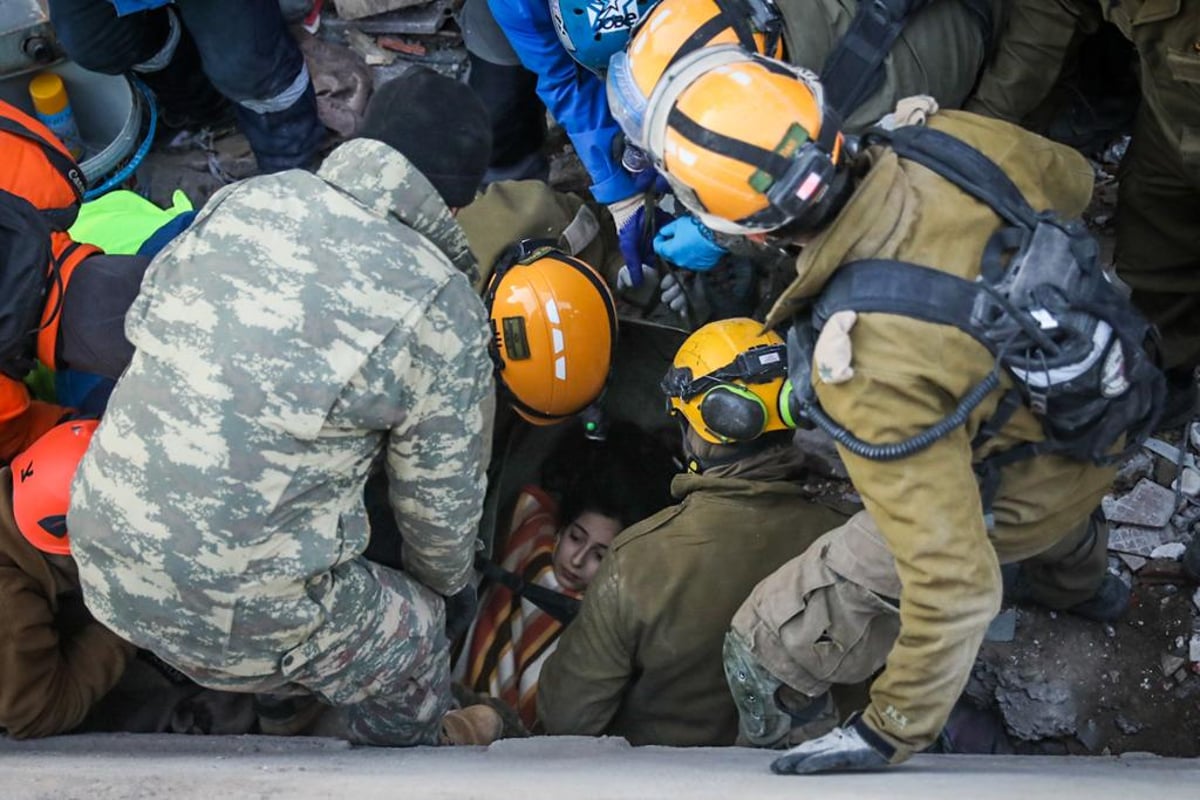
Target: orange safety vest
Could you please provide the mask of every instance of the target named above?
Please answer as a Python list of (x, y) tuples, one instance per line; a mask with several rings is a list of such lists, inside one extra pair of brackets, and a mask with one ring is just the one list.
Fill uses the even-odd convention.
[[(40, 211), (51, 228), (51, 251), (54, 262), (47, 265), (47, 277), (56, 267), (60, 278), (52, 282), (47, 292), (36, 339), (37, 358), (52, 369), (57, 368), (57, 345), (63, 292), (75, 270), (84, 259), (101, 251), (95, 246), (74, 242), (66, 231), (75, 220), (82, 202), (84, 183), (82, 171), (65, 146), (40, 122), (9, 103), (0, 102), (0, 189), (27, 201)], [(30, 394), (23, 382), (0, 375), (0, 424), (18, 418), (30, 408)]]

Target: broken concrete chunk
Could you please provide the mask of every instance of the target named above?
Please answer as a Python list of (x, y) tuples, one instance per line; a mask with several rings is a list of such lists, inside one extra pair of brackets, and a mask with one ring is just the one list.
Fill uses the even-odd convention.
[(1007, 609), (1001, 611), (990, 623), (985, 633), (985, 640), (993, 642), (1012, 642), (1015, 637), (1017, 614), (1016, 609)]
[(1134, 735), (1144, 729), (1145, 725), (1130, 719), (1122, 715), (1118, 715), (1115, 719), (1116, 727), (1123, 733), (1127, 735)]
[(344, 19), (356, 19), (374, 15), (409, 6), (420, 5), (426, 0), (334, 0), (338, 15)]
[(1120, 491), (1127, 491), (1142, 479), (1152, 477), (1154, 470), (1154, 459), (1151, 454), (1143, 450), (1139, 450), (1120, 466), (1114, 480), (1114, 488)]
[(1118, 555), (1122, 562), (1127, 566), (1130, 571), (1135, 573), (1143, 567), (1147, 562), (1147, 558), (1140, 556), (1121, 552)]
[(1160, 665), (1163, 675), (1171, 676), (1187, 663), (1187, 658), (1170, 653), (1163, 653), (1160, 658)]
[(1005, 685), (998, 688), (996, 698), (1009, 731), (1018, 738), (1031, 741), (1046, 738), (1074, 734), (1077, 726), (1077, 702), (1068, 685), (1063, 681), (1045, 682), (1030, 681), (1021, 685)]
[(1179, 560), (1187, 548), (1184, 544), (1177, 542), (1173, 542), (1157, 546), (1150, 554), (1150, 559)]
[(1200, 633), (1193, 634), (1189, 642), (1189, 660), (1194, 663), (1200, 663)]
[(1175, 496), (1172, 491), (1147, 479), (1141, 479), (1131, 492), (1115, 500), (1105, 499), (1103, 503), (1105, 516), (1111, 522), (1150, 528), (1159, 528), (1168, 524), (1175, 511)]
[(1172, 489), (1177, 489), (1181, 491), (1186, 495), (1194, 497), (1200, 494), (1200, 471), (1189, 467), (1183, 470), (1179, 478), (1172, 483)]
[(1114, 528), (1110, 533), (1108, 548), (1113, 551), (1147, 557), (1152, 553), (1154, 549), (1175, 539), (1178, 534), (1171, 528), (1147, 528), (1128, 526)]
[(346, 33), (346, 39), (350, 48), (360, 55), (368, 66), (378, 66), (391, 64), (398, 58), (396, 54), (380, 47), (372, 37), (356, 29), (348, 29)]
[(1200, 423), (1192, 423), (1189, 427), (1189, 441), (1193, 450), (1199, 452), (1200, 452)]

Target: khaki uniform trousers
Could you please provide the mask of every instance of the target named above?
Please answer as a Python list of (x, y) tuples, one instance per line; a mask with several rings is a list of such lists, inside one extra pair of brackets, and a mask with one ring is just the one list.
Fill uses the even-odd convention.
[[(740, 742), (777, 746), (796, 743), (796, 730), (789, 741), (779, 735), (789, 732), (769, 719), (780, 711), (771, 708), (772, 678), (809, 699), (819, 697), (836, 685), (856, 684), (867, 680), (882, 668), (900, 631), (899, 603), (901, 585), (892, 555), (871, 517), (864, 510), (818, 539), (808, 550), (759, 583), (735, 615), (726, 649), (727, 675), (738, 709)], [(1103, 580), (1107, 563), (1108, 525), (1098, 513), (1073, 528), (1046, 551), (1022, 562), (1032, 600), (1051, 608), (1064, 609), (1090, 598)], [(799, 740), (822, 734), (838, 720), (830, 708), (822, 717), (807, 721)], [(967, 669), (976, 657), (979, 642), (966, 641), (953, 657), (952, 669)], [(730, 667), (731, 657), (745, 663), (751, 641), (755, 644), (749, 659), (771, 676), (748, 677), (746, 667)]]

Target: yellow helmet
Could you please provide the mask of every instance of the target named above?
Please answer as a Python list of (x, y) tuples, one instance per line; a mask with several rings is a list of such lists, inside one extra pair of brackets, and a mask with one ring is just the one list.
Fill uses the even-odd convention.
[(842, 135), (826, 112), (821, 86), (813, 73), (733, 46), (703, 48), (672, 65), (657, 84), (647, 106), (645, 127), (647, 151), (673, 188), (677, 198), (708, 227), (725, 233), (740, 234), (770, 231), (795, 221), (807, 226), (818, 223), (846, 185)]
[(774, 4), (768, 0), (663, 0), (639, 22), (626, 50), (612, 55), (606, 77), (606, 87), (610, 109), (629, 142), (643, 148), (643, 125), (647, 101), (660, 78), (672, 64), (701, 48), (725, 44), (739, 45), (747, 50), (778, 58), (782, 56), (782, 20)]
[(748, 318), (733, 318), (707, 324), (694, 332), (681, 346), (661, 386), (668, 399), (670, 414), (683, 416), (701, 438), (716, 445), (750, 441), (766, 433), (796, 427), (788, 403), (790, 385), (787, 376), (787, 356), (785, 343), (774, 331), (764, 331), (761, 323)]
[(600, 275), (587, 264), (551, 247), (523, 241), (498, 262), (484, 295), (493, 333), (491, 354), (496, 366), (496, 377), (514, 410), (524, 419), (536, 425), (553, 424), (581, 412), (599, 398), (606, 384), (616, 344), (617, 330), (616, 306), (610, 291)]

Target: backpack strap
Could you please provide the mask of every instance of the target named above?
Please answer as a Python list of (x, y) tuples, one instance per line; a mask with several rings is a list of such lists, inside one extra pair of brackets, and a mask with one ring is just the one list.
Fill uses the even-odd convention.
[(871, 129), (864, 138), (864, 145), (881, 143), (890, 146), (900, 157), (917, 163), (933, 171), (976, 199), (986, 204), (1013, 226), (1030, 229), (1036, 227), (1039, 215), (1030, 205), (1010, 178), (990, 159), (977, 149), (955, 137), (938, 130), (924, 126), (913, 125), (900, 127), (890, 131), (879, 128)]
[(519, 576), (503, 568), (494, 562), (478, 555), (475, 560), (475, 567), (487, 579), (505, 587), (514, 595), (526, 599), (562, 624), (567, 625), (577, 616), (582, 601), (567, 595), (539, 585), (528, 583)]
[(847, 263), (836, 270), (813, 305), (812, 324), (819, 331), (834, 313), (844, 310), (886, 313), (906, 316), (932, 323), (953, 326), (966, 331), (995, 354), (995, 345), (981, 331), (973, 310), (983, 291), (977, 283), (937, 270), (905, 262), (886, 259), (869, 259)]
[[(881, 86), (884, 78), (883, 64), (909, 19), (935, 0), (859, 0), (857, 10), (846, 33), (838, 40), (820, 72), (820, 81), (825, 91), (826, 100), (841, 119), (845, 119)], [(991, 41), (994, 22), (989, 0), (943, 0), (961, 2), (979, 26), (986, 44)]]
[[(46, 279), (45, 301), (37, 331), (36, 353), (39, 361), (54, 370), (58, 369), (58, 348), (62, 311), (66, 290), (75, 270), (84, 260), (103, 251), (96, 246), (70, 240), (60, 250), (58, 241), (54, 245), (55, 252), (50, 263)], [(56, 240), (67, 238), (65, 234), (57, 234), (52, 238)]]

